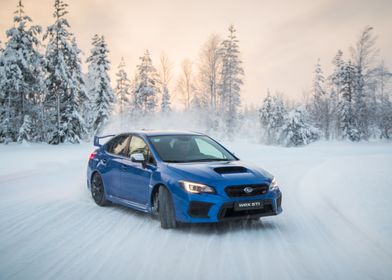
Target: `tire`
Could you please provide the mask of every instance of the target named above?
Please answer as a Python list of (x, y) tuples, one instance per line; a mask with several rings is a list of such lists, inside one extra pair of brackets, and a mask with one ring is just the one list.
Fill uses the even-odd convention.
[(153, 198), (153, 204), (152, 211), (151, 213), (153, 218), (158, 217), (159, 217), (159, 186), (158, 189), (155, 193), (154, 191)]
[(101, 174), (95, 173), (92, 178), (91, 185), (91, 193), (94, 200), (97, 205), (102, 206), (106, 206), (110, 204), (110, 203), (105, 197), (105, 193), (103, 181), (100, 175)]
[(171, 194), (168, 190), (168, 189), (162, 186), (161, 186), (159, 190), (158, 197), (158, 213), (161, 224), (161, 227), (164, 229), (176, 228), (177, 224), (175, 216), (175, 212), (172, 200)]

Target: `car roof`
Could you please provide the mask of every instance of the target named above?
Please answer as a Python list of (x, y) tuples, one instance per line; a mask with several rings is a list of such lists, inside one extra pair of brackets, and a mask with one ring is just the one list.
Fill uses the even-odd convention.
[(148, 136), (155, 136), (174, 135), (205, 135), (202, 133), (191, 131), (172, 130), (134, 130), (136, 131), (131, 131), (126, 133), (130, 133)]

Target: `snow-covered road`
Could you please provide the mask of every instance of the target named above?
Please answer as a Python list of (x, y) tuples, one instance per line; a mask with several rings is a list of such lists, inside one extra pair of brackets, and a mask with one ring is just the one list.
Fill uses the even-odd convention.
[(185, 225), (175, 230), (162, 230), (158, 221), (145, 214), (117, 206), (101, 208), (94, 204), (85, 186), (85, 167), (91, 147), (87, 145), (64, 145), (57, 147), (45, 145), (18, 145), (0, 146), (0, 279), (211, 279), (392, 279), (392, 145), (388, 143), (318, 143), (302, 148), (285, 148), (239, 143), (226, 145), (241, 158), (254, 162), (276, 175), (283, 191), (283, 213), (277, 217), (264, 218), (259, 222), (237, 222), (207, 225)]

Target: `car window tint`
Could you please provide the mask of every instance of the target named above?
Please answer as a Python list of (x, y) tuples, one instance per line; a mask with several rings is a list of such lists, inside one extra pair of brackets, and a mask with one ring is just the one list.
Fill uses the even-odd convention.
[(237, 158), (211, 138), (201, 135), (159, 135), (157, 136), (150, 136), (149, 138), (153, 147), (163, 161), (169, 162), (216, 161), (236, 160)]
[(108, 143), (106, 145), (106, 151), (110, 153), (114, 152), (113, 151), (113, 148), (116, 144), (118, 140), (118, 137), (116, 137), (108, 141)]
[(126, 152), (128, 140), (128, 136), (124, 135), (120, 136), (119, 136), (109, 142), (108, 145), (107, 151), (110, 153), (118, 155), (124, 155), (128, 154)]
[(150, 150), (148, 149), (147, 163), (155, 165), (155, 161), (153, 156)]
[(225, 158), (225, 157), (218, 149), (207, 142), (203, 139), (202, 138), (199, 138), (195, 139), (197, 145), (200, 152), (201, 153), (205, 155), (210, 156), (217, 158)]
[(149, 149), (147, 145), (144, 141), (144, 140), (139, 137), (135, 136), (134, 135), (131, 139), (129, 146), (129, 156), (130, 156), (135, 153), (142, 153), (147, 161), (147, 163), (154, 164), (154, 160), (152, 154)]

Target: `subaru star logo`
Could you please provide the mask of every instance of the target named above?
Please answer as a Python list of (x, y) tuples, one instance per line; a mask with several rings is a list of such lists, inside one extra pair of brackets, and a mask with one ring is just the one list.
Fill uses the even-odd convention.
[(244, 189), (245, 193), (251, 193), (253, 190), (253, 188), (251, 187), (245, 187)]

